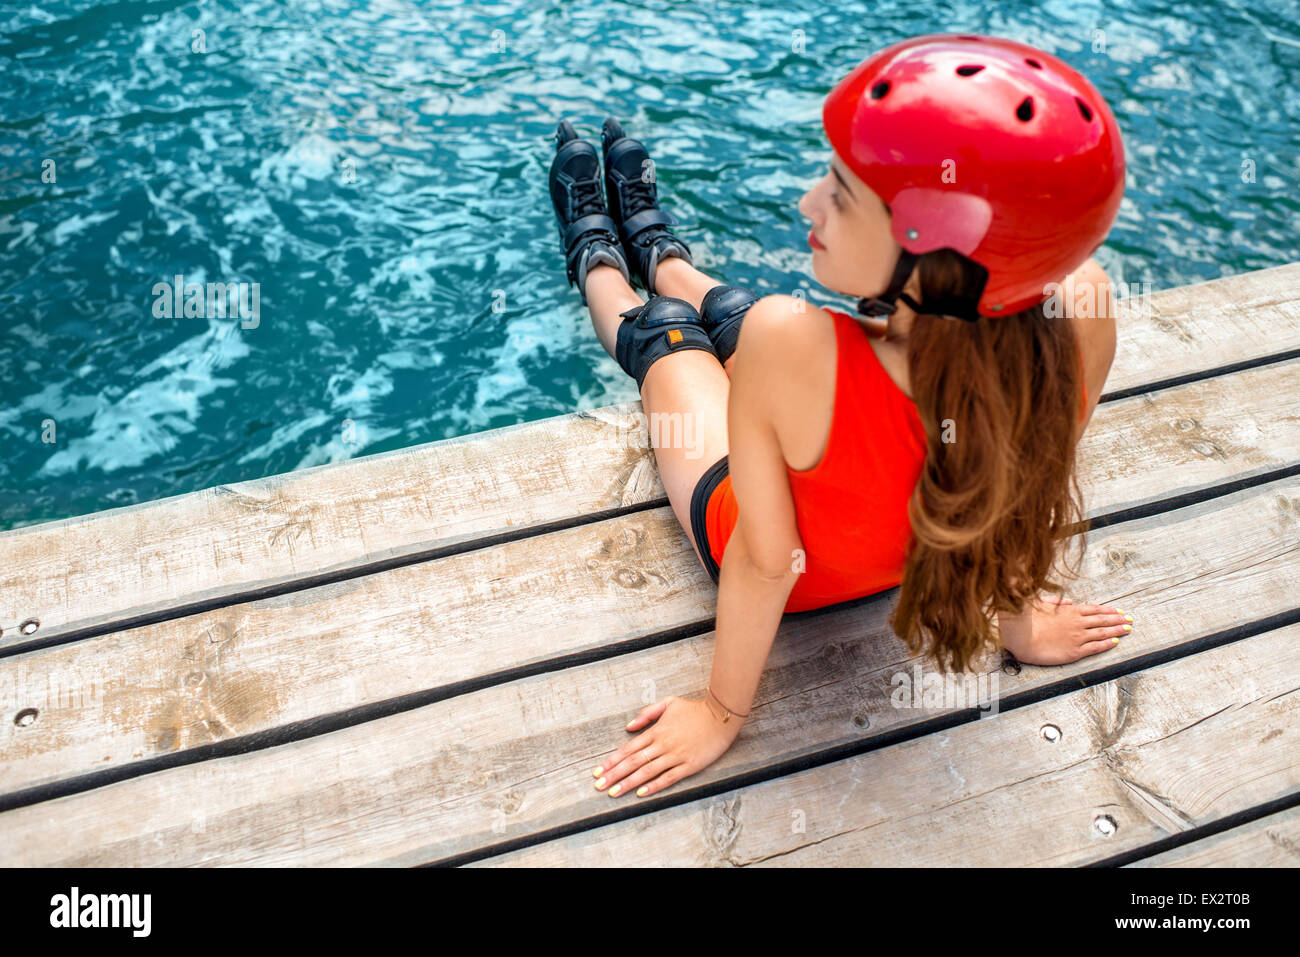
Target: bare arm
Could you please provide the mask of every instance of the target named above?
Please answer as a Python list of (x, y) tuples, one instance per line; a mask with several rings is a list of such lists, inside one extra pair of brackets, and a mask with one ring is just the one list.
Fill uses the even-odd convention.
[(795, 550), (801, 547), (784, 456), (774, 427), (774, 407), (782, 401), (777, 383), (785, 380), (777, 370), (792, 360), (789, 334), (783, 331), (783, 310), (769, 298), (754, 304), (746, 316), (735, 354), (728, 408), (729, 465), (739, 510), (737, 524), (725, 550), (720, 572), (715, 651), (711, 677), (712, 691), (728, 709), (742, 713), (749, 711), (787, 601), (797, 579), (793, 561)]
[(1117, 346), (1117, 334), (1113, 293), (1106, 272), (1091, 258), (1078, 272), (1075, 279), (1076, 301), (1072, 306), (1067, 306), (1067, 313), (1074, 321), (1075, 328), (1083, 354), (1088, 396), (1087, 414), (1080, 433), (1086, 432), (1112, 365)]

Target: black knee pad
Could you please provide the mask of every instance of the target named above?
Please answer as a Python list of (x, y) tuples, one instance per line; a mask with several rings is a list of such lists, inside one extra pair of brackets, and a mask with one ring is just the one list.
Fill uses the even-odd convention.
[(700, 349), (716, 355), (709, 336), (701, 325), (699, 314), (691, 304), (681, 299), (655, 295), (642, 305), (620, 314), (626, 319), (619, 327), (616, 343), (615, 356), (622, 369), (633, 377), (640, 389), (649, 368), (656, 361), (672, 352), (690, 349)]
[(715, 286), (704, 295), (700, 308), (701, 323), (707, 332), (720, 362), (725, 362), (733, 354), (739, 337), (742, 320), (757, 299), (753, 293), (747, 289), (733, 286)]

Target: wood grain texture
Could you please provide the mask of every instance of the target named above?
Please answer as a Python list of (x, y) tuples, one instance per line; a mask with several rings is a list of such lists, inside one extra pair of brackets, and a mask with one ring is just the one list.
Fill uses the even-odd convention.
[[(458, 684), (580, 653), (611, 654), (611, 646), (656, 632), (709, 625), (718, 595), (670, 508), (663, 507), (328, 585), (0, 659), (0, 795), (304, 722), (347, 710)], [(1300, 374), (1300, 359), (1101, 405), (1080, 450), (1081, 485), (1092, 516), (1155, 501), (1165, 495), (1213, 486), (1300, 462), (1300, 409), (1286, 389)], [(17, 728), (12, 718), (28, 708), (38, 709), (37, 726)]]
[(20, 623), (32, 617), (40, 621), (34, 641), (204, 601), (416, 554), (664, 498), (638, 401), (236, 484), (67, 520), (0, 532), (0, 649), (23, 645)]
[[(303, 741), (166, 770), (0, 814), (0, 863), (7, 866), (220, 864), (403, 865), (434, 861), (583, 821), (591, 822), (627, 807), (593, 789), (590, 768), (628, 736), (622, 726), (639, 708), (668, 694), (700, 695), (713, 659), (711, 633), (596, 662), (512, 681)], [(1066, 666), (1002, 674), (993, 655), (980, 673), (999, 673), (999, 700), (1030, 688), (1071, 689), (1076, 678), (1136, 656), (1172, 649), (1242, 623), (1291, 610), (1300, 579), (1300, 478), (1295, 477), (1091, 533), (1081, 581), (1068, 592), (1076, 600), (1118, 604), (1136, 617), (1135, 631), (1115, 649)], [(897, 673), (912, 674), (914, 664), (886, 624), (892, 592), (869, 601), (784, 621), (758, 690), (753, 717), (722, 759), (676, 787), (677, 794), (841, 745), (866, 743), (951, 711), (950, 707), (896, 708), (890, 705)], [(645, 815), (615, 826), (621, 845), (663, 863), (691, 863), (710, 853), (708, 800)], [(1252, 662), (1250, 671), (1193, 672), (1216, 696), (1222, 683), (1255, 681), (1260, 695), (1295, 679), (1288, 636), (1271, 664)], [(821, 783), (798, 804), (823, 823), (851, 810), (844, 798), (852, 773), (839, 762), (812, 771)], [(616, 838), (604, 829), (518, 851), (498, 863), (546, 860), (579, 863)], [(921, 829), (917, 808), (936, 796), (933, 779), (899, 770), (896, 774), (856, 773), (876, 791), (886, 781)], [(964, 778), (1007, 764), (1002, 747), (959, 747), (932, 737)], [(764, 839), (732, 859), (758, 860), (795, 851), (776, 841), (788, 833), (788, 816), (781, 832), (751, 829)], [(953, 822), (945, 844), (917, 841), (918, 858), (937, 847), (975, 859), (989, 844), (966, 847)], [(1154, 719), (1167, 695), (1171, 716), (1187, 715), (1168, 683), (1141, 700)], [(1271, 787), (1296, 786), (1283, 780), (1293, 767), (1261, 766), (1253, 801)], [(1226, 813), (1229, 802), (1198, 803), (1176, 792), (1182, 815)], [(1078, 779), (1085, 795), (1099, 795), (1100, 781), (1110, 781), (1116, 799), (1114, 772), (1096, 766), (1097, 779)], [(1232, 741), (1260, 741), (1259, 755), (1275, 753), (1256, 728), (1242, 724)], [(1130, 778), (1156, 794), (1173, 786), (1161, 776)], [(1123, 834), (1150, 840), (1159, 836), (1154, 824), (1142, 831), (1127, 817)], [(1066, 843), (1056, 861), (1078, 858), (1082, 845)], [(1029, 843), (1024, 858), (1043, 857), (1043, 846)], [(1299, 754), (1286, 730), (1280, 744)], [(1021, 761), (1022, 779), (1037, 767)], [(1020, 845), (1001, 834), (1003, 850)]]
[(1126, 866), (1132, 868), (1178, 867), (1300, 867), (1300, 806), (1287, 809), (1140, 860)]
[[(1075, 866), (1094, 863), (1300, 791), (1300, 625), (1290, 625), (1018, 709), (835, 763), (482, 861), (478, 866), (600, 866), (624, 868), (657, 865), (817, 867), (896, 866), (964, 867)], [(1043, 729), (1056, 729), (1055, 741), (1046, 739)]]
[(1115, 359), (1104, 392), (1117, 392), (1157, 381), (1186, 375), (1196, 370), (1219, 368), (1300, 349), (1300, 263), (1292, 263), (1204, 282), (1162, 290), (1147, 297), (1134, 296), (1116, 301), (1117, 342)]
[[(717, 590), (704, 572), (671, 509), (664, 507), (360, 578), (0, 659), (0, 796), (80, 775), (265, 732), (421, 692), (456, 693), (458, 684), (583, 653), (611, 655), (618, 643), (692, 624), (702, 631), (712, 622)], [(20, 728), (14, 718), (27, 708), (37, 711), (35, 723)]]
[[(22, 647), (21, 621), (39, 620), (33, 641), (166, 615), (168, 611), (425, 553), (500, 534), (518, 533), (560, 522), (666, 499), (646, 438), (641, 405), (638, 401), (226, 486), (87, 516), (0, 533), (0, 649)], [(1149, 300), (1118, 301), (1118, 350), (1106, 389), (1111, 392), (1300, 348), (1300, 264), (1292, 264), (1155, 293)]]

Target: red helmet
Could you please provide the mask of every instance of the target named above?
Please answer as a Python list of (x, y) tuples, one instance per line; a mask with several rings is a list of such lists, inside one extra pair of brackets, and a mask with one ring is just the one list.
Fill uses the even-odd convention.
[(893, 237), (905, 249), (889, 291), (863, 309), (876, 315), (892, 311), (917, 255), (947, 246), (988, 269), (988, 280), (974, 309), (945, 299), (943, 311), (966, 319), (1013, 314), (1047, 299), (1046, 284), (1062, 281), (1103, 243), (1117, 214), (1124, 189), (1125, 163), (1120, 131), (1106, 102), (1086, 78), (1058, 58), (1023, 43), (989, 36), (934, 34), (904, 40), (878, 51), (848, 74), (828, 95), (823, 106), (823, 124), (835, 153), (891, 208)]

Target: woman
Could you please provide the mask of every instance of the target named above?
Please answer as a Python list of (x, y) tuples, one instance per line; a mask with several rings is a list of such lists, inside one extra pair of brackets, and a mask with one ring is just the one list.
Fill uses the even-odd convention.
[[(1113, 360), (1115, 341), (1106, 276), (1089, 257), (1105, 239), (1123, 197), (1124, 161), (1119, 132), (1107, 104), (1086, 80), (1057, 58), (1023, 44), (989, 37), (930, 35), (893, 44), (859, 65), (827, 96), (822, 117), (833, 152), (826, 175), (798, 204), (810, 221), (813, 273), (830, 289), (861, 299), (865, 321), (788, 296), (755, 297), (695, 270), (688, 247), (669, 231), (645, 148), (609, 119), (603, 128), (605, 205), (596, 150), (561, 121), (550, 182), (571, 284), (577, 284), (603, 346), (638, 383), (645, 413), (692, 415), (705, 449), (656, 446), (658, 467), (673, 510), (719, 588), (715, 655), (709, 689), (701, 701), (671, 696), (644, 709), (627, 727), (639, 733), (593, 771), (598, 789), (650, 795), (709, 765), (730, 747), (747, 715), (782, 614), (821, 607), (901, 585), (891, 625), (911, 649), (960, 670), (999, 642), (1023, 662), (1059, 664), (1112, 648), (1133, 618), (1114, 608), (1069, 602), (1050, 578), (1060, 540), (1082, 516), (1073, 455)], [(635, 277), (651, 297), (644, 303), (629, 283)]]

